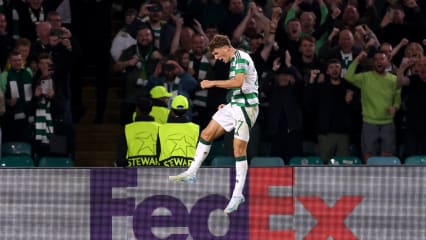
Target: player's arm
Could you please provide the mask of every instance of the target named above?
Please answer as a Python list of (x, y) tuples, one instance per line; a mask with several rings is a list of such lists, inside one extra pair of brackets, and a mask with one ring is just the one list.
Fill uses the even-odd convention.
[(240, 88), (242, 85), (245, 79), (245, 74), (243, 73), (237, 73), (235, 77), (233, 79), (227, 80), (204, 80), (199, 84), (201, 84), (201, 88), (205, 89), (206, 88), (218, 87), (221, 88)]

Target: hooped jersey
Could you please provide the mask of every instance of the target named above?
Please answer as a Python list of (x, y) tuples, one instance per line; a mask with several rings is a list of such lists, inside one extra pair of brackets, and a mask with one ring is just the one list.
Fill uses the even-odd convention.
[(231, 89), (232, 93), (230, 103), (235, 105), (247, 107), (248, 106), (255, 106), (259, 104), (258, 95), (258, 77), (256, 69), (253, 61), (249, 55), (245, 52), (238, 50), (236, 50), (230, 62), (230, 66), (229, 79), (233, 79), (238, 73), (243, 73), (245, 76), (244, 82), (240, 88), (235, 88)]

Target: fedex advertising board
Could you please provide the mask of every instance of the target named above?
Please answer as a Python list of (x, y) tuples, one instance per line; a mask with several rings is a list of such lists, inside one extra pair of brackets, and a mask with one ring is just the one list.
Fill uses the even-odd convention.
[(286, 168), (250, 168), (245, 191), (246, 201), (237, 211), (228, 216), (222, 212), (232, 192), (235, 177), (233, 169), (206, 168), (200, 170), (196, 184), (168, 183), (168, 176), (180, 173), (182, 169), (159, 168), (107, 169), (2, 169), (0, 176), (0, 239), (91, 239), (96, 240), (135, 239), (206, 240), (221, 239), (226, 240), (320, 239), (367, 239), (377, 240), (426, 239), (425, 168), (421, 167), (290, 167)]

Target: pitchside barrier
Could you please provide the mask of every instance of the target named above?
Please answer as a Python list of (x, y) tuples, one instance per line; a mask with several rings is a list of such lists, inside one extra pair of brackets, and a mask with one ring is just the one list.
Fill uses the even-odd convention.
[(167, 176), (181, 173), (181, 168), (139, 168), (55, 169), (1, 169), (0, 180), (0, 239), (15, 240), (33, 239), (48, 240), (120, 240), (136, 239), (151, 240), (161, 239), (176, 240), (321, 240), (325, 239), (344, 240), (360, 239), (365, 240), (426, 240), (426, 168), (418, 166), (388, 167), (347, 166), (343, 167), (313, 167), (250, 168), (245, 189), (246, 202), (235, 212), (228, 216), (223, 213), (233, 189), (235, 174), (233, 168), (201, 168), (196, 184), (170, 183)]

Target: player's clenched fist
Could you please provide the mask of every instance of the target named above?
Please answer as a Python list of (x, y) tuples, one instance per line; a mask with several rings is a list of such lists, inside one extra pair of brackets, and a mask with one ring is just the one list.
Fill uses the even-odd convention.
[(201, 84), (201, 88), (206, 89), (204, 88), (209, 88), (214, 87), (214, 81), (204, 80), (202, 82), (201, 80), (200, 86)]

